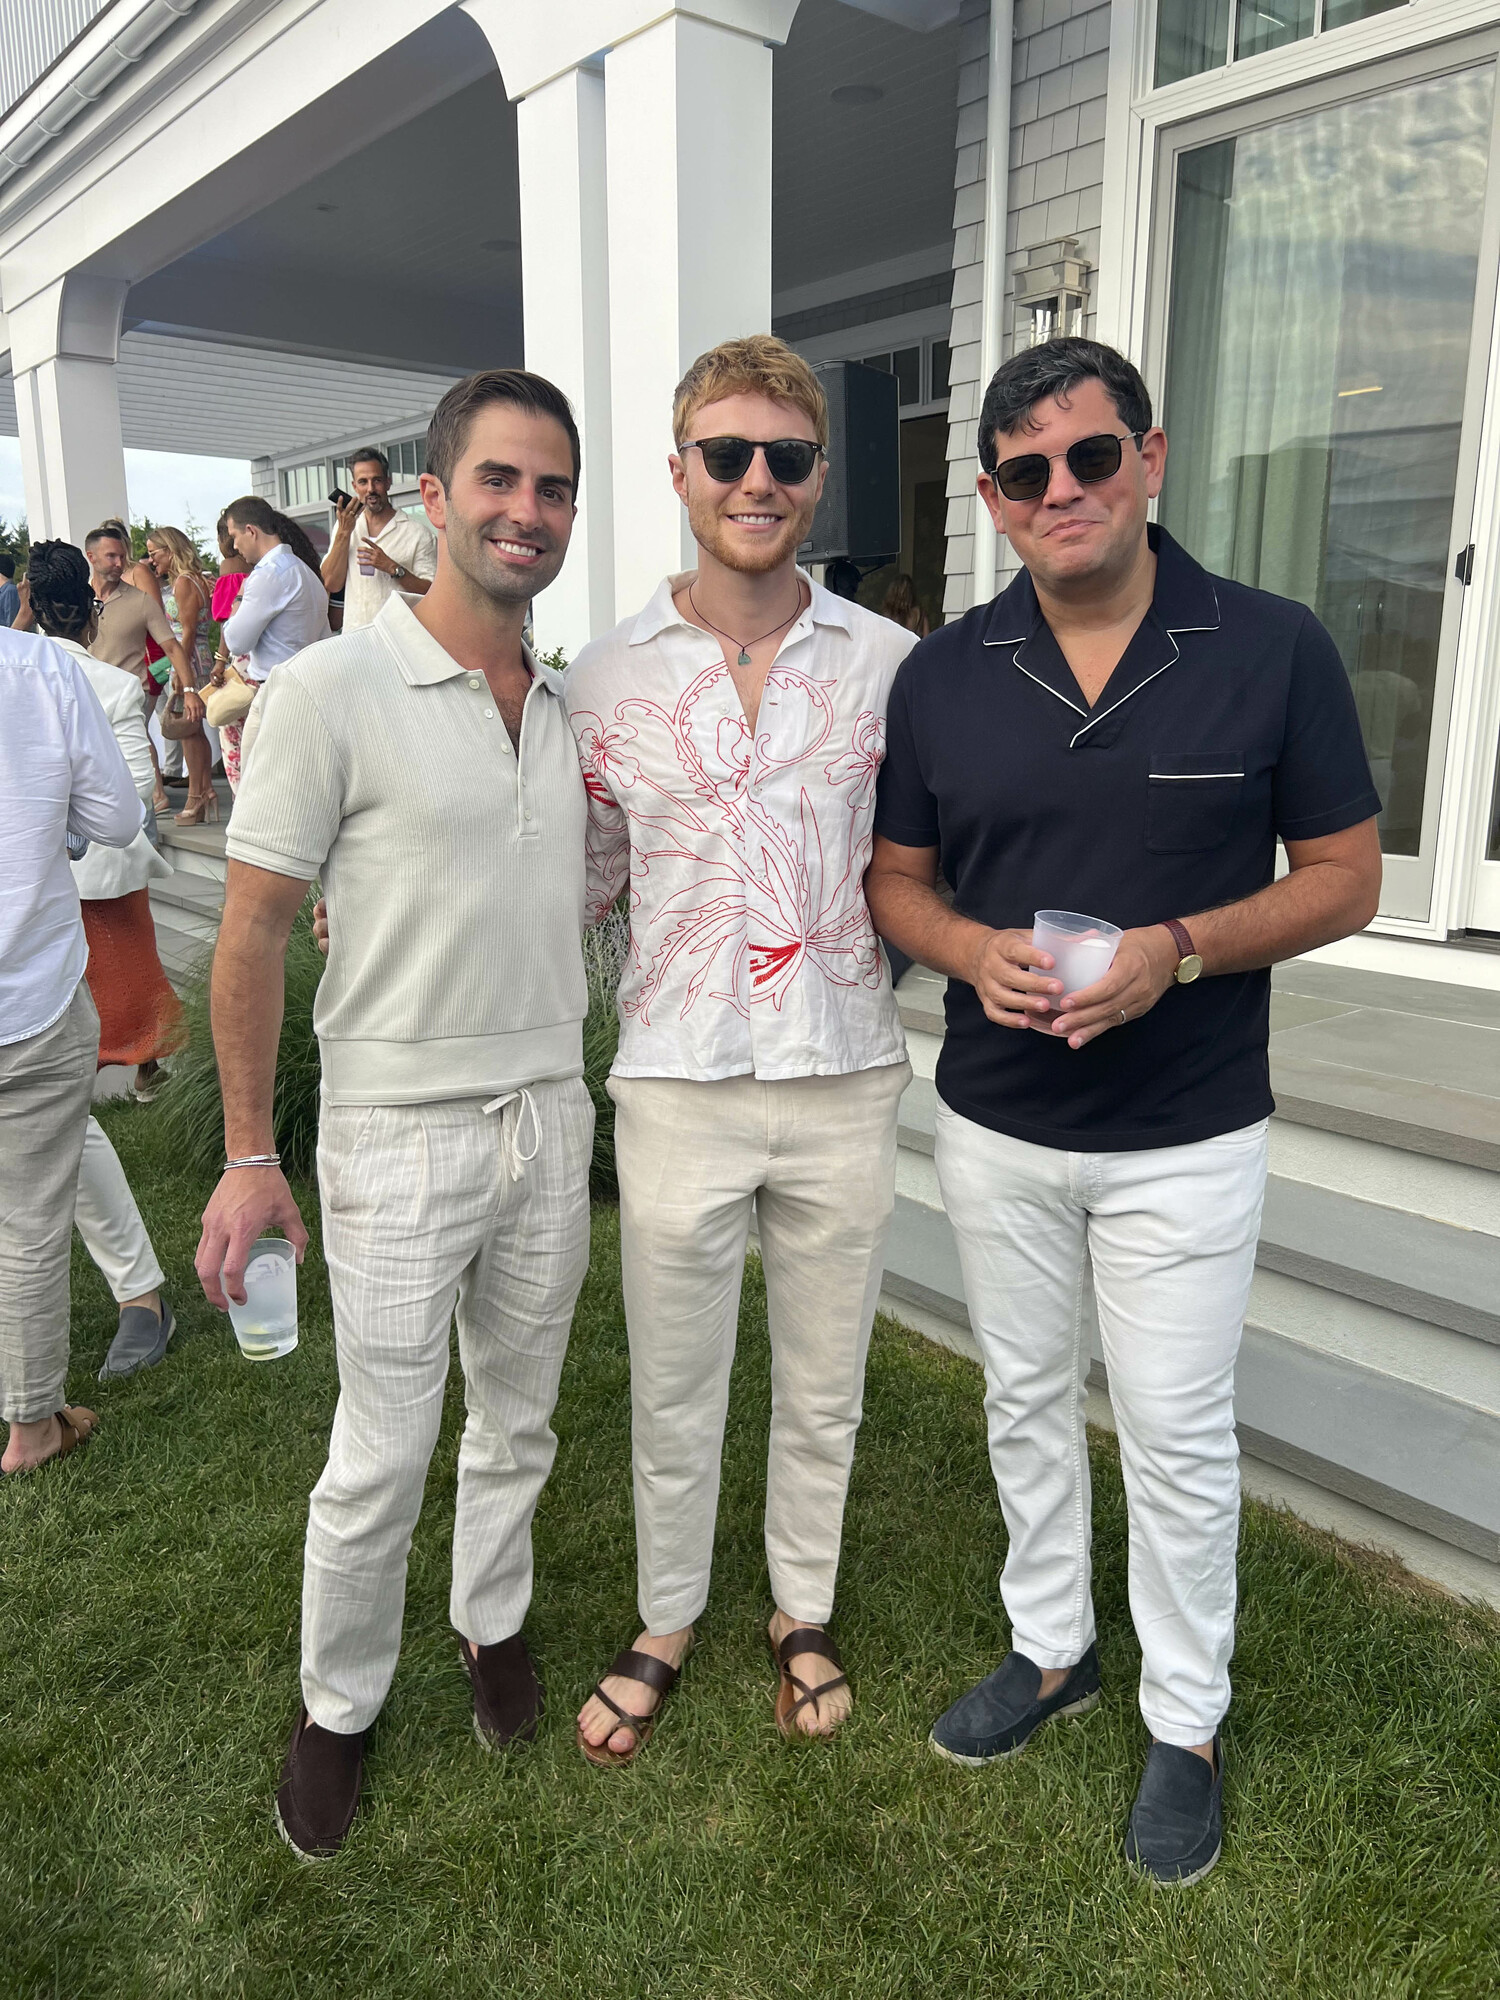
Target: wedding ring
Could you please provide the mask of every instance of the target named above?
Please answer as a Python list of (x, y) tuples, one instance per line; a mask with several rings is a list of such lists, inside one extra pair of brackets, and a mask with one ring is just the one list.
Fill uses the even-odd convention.
[(1120, 1011), (1120, 1022), (1122, 1025), (1127, 1023), (1128, 1018), (1126, 1010), (1122, 1008)]

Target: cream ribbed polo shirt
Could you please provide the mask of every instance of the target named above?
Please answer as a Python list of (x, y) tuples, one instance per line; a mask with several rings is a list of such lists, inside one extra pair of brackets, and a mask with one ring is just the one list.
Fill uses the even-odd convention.
[(277, 667), (260, 698), (266, 709), (228, 829), (227, 852), (233, 860), (306, 881), (320, 875), (329, 906), (330, 950), (315, 1009), (326, 1099), (336, 1104), (398, 1104), (480, 1095), (582, 1074), (585, 793), (557, 673), (534, 662), (517, 755), (482, 674), (467, 673), (421, 625), (403, 599), (393, 596), (371, 625), (319, 643)]

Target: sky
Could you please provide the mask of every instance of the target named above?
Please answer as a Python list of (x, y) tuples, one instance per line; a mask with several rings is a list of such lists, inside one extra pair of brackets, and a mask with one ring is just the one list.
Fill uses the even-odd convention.
[[(213, 525), (223, 504), (250, 491), (250, 465), (248, 461), (128, 449), (124, 453), (130, 513), (134, 519), (146, 516), (159, 523), (187, 528), (190, 515), (203, 536), (211, 545)], [(18, 439), (0, 437), (0, 520), (16, 523), (26, 513)]]

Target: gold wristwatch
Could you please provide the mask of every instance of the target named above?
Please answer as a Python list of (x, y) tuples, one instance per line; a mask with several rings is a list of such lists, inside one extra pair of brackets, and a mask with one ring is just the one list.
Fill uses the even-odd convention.
[(1197, 980), (1203, 972), (1203, 960), (1196, 950), (1186, 926), (1177, 919), (1162, 920), (1178, 948), (1179, 960), (1173, 977), (1178, 984), (1188, 984)]

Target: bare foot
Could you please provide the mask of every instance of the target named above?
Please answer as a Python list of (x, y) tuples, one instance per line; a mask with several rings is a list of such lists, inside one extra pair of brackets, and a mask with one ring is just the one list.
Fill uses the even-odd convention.
[(6, 1474), (34, 1469), (59, 1453), (62, 1445), (62, 1430), (55, 1414), (44, 1419), (27, 1423), (12, 1423), (9, 1427), (9, 1440), (0, 1461), (0, 1472)]
[[(852, 1692), (846, 1683), (806, 1703), (796, 1712), (795, 1725), (806, 1735), (830, 1737), (848, 1715), (852, 1707)], [(837, 1677), (839, 1670), (824, 1654), (794, 1654), (789, 1664), (791, 1673), (808, 1687), (816, 1688), (826, 1681)], [(793, 1619), (778, 1608), (769, 1626), (770, 1640), (779, 1653), (780, 1642), (794, 1629), (824, 1630), (810, 1621)]]
[[(592, 1694), (579, 1713), (578, 1724), (586, 1740), (593, 1746), (605, 1745), (616, 1755), (627, 1755), (637, 1743), (636, 1733), (623, 1725), (613, 1711)], [(625, 1712), (645, 1719), (653, 1715), (664, 1697), (646, 1683), (610, 1674), (599, 1683), (602, 1688)], [(653, 1636), (643, 1631), (633, 1643), (633, 1650), (659, 1658), (678, 1669), (691, 1646), (693, 1631), (692, 1626), (667, 1635)]]

